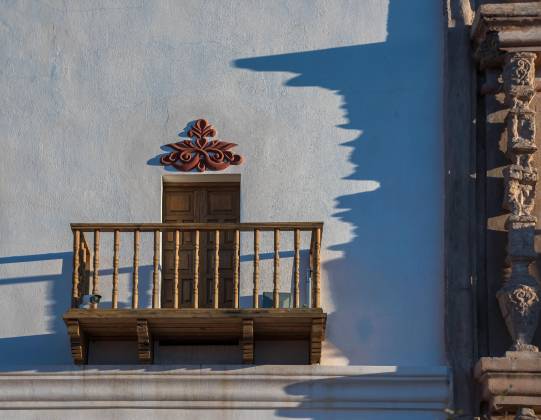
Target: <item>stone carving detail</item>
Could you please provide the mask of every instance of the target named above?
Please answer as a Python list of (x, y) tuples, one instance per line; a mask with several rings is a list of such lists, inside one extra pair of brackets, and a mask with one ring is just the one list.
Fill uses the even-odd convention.
[(497, 32), (489, 32), (478, 46), (475, 52), (474, 57), (479, 64), (480, 69), (488, 69), (488, 68), (501, 66), (503, 59), (504, 55), (499, 48), (499, 41)]
[[(508, 257), (511, 263), (511, 272), (497, 296), (503, 316), (513, 341), (512, 351), (538, 351), (537, 347), (530, 344), (538, 324), (538, 319), (541, 308), (540, 296), (541, 290), (537, 281), (529, 272), (529, 266), (536, 257), (534, 246), (535, 227), (537, 219), (534, 215), (535, 187), (538, 176), (533, 160), (533, 155), (537, 148), (535, 142), (535, 112), (528, 107), (535, 94), (535, 74), (534, 61), (537, 54), (526, 52), (506, 53), (503, 75), (504, 89), (509, 110), (507, 118), (507, 155), (511, 163), (504, 171), (505, 192), (503, 207), (511, 212), (507, 221), (508, 235)], [(525, 419), (529, 417), (516, 417)]]
[(161, 164), (166, 166), (171, 165), (180, 171), (187, 172), (197, 169), (198, 171), (203, 172), (207, 169), (214, 170), (222, 170), (232, 165), (240, 165), (243, 161), (243, 157), (234, 153), (230, 150), (238, 144), (223, 141), (218, 139), (212, 140), (207, 140), (207, 137), (214, 137), (218, 134), (215, 128), (206, 120), (199, 118), (188, 132), (188, 135), (192, 140), (185, 140), (175, 143), (166, 145), (175, 150), (160, 159)]

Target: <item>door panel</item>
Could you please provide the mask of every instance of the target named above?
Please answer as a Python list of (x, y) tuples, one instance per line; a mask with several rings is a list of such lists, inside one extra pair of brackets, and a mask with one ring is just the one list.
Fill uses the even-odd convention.
[[(238, 223), (240, 219), (240, 186), (236, 183), (223, 183), (190, 185), (165, 184), (163, 194), (163, 222), (189, 223)], [(212, 307), (214, 272), (214, 232), (200, 232), (199, 307)], [(233, 307), (233, 275), (234, 233), (222, 231), (220, 235), (220, 276), (219, 307)], [(179, 255), (179, 285), (180, 305), (186, 307), (193, 307), (192, 295), (193, 289), (193, 232), (182, 232)], [(174, 232), (169, 232), (165, 235), (163, 253), (162, 307), (173, 307), (174, 253)]]

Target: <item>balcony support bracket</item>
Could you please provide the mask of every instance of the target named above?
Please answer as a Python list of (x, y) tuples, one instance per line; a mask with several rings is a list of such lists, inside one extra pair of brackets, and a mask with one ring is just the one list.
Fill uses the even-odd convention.
[(243, 319), (242, 324), (242, 337), (241, 342), (242, 354), (242, 358), (243, 364), (254, 364), (254, 323), (253, 319)]
[(137, 338), (138, 356), (139, 362), (145, 364), (152, 363), (153, 359), (153, 341), (152, 336), (150, 332), (147, 320), (139, 319), (137, 321)]
[(75, 364), (86, 364), (87, 360), (88, 347), (87, 344), (87, 339), (85, 335), (82, 331), (80, 327), (79, 321), (75, 320), (66, 321), (68, 333), (70, 340), (71, 353)]
[(323, 318), (313, 318), (312, 321), (310, 336), (310, 364), (316, 364), (320, 363), (322, 343), (324, 335), (324, 329), (325, 323)]

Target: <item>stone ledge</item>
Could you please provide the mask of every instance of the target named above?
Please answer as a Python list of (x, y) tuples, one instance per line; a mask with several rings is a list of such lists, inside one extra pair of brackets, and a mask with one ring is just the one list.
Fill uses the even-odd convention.
[(473, 39), (479, 42), (485, 37), (488, 32), (497, 32), (498, 42), (499, 48), (503, 50), (519, 50), (538, 51), (541, 46), (541, 1), (534, 2), (515, 3), (497, 4), (485, 4), (480, 6), (476, 14), (475, 20), (472, 25), (471, 34)]
[(475, 368), (475, 377), (480, 384), (482, 400), (488, 403), (491, 412), (513, 411), (520, 406), (527, 406), (537, 410), (541, 409), (541, 353), (522, 353), (508, 352), (507, 357), (499, 358), (481, 358)]
[(83, 368), (63, 367), (14, 371), (0, 371), (0, 409), (123, 408), (224, 408), (247, 409), (257, 408), (348, 409), (370, 409), (432, 411), (440, 412), (447, 407), (449, 390), (448, 369), (444, 366), (409, 368), (390, 366), (354, 366), (348, 367), (314, 366), (207, 366), (175, 367), (154, 365), (142, 368), (138, 366), (117, 367), (105, 366), (87, 366)]

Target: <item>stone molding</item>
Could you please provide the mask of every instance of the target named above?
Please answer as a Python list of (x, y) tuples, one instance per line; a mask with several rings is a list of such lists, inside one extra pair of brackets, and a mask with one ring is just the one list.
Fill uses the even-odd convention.
[(541, 1), (534, 2), (509, 3), (505, 4), (482, 4), (476, 12), (476, 16), (472, 25), (472, 38), (478, 43), (485, 39), (489, 33), (494, 33), (496, 37), (500, 49), (508, 51), (518, 49), (526, 51), (541, 51)]
[(526, 407), (536, 410), (541, 409), (541, 355), (538, 353), (508, 352), (506, 357), (496, 358), (489, 357), (481, 358), (475, 368), (475, 376), (481, 387), (481, 398), (489, 404), (490, 413), (514, 413), (518, 409)]
[(449, 397), (449, 372), (446, 366), (407, 368), (391, 366), (356, 366), (344, 367), (322, 366), (262, 366), (248, 367), (240, 366), (176, 367), (152, 365), (148, 366), (113, 366), (57, 367), (51, 366), (41, 369), (0, 372), (0, 409), (84, 409), (107, 408), (258, 409), (294, 408), (305, 409), (349, 409), (434, 411), (439, 413), (447, 408)]

